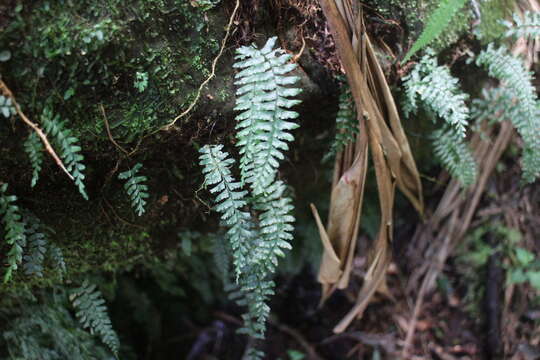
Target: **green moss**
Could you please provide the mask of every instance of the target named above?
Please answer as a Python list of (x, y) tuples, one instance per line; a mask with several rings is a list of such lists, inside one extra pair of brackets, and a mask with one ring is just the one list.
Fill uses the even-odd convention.
[(505, 0), (488, 0), (480, 2), (481, 21), (479, 25), (478, 30), (481, 35), (481, 40), (483, 44), (487, 44), (500, 38), (506, 29), (500, 22), (503, 19), (510, 17), (512, 13), (512, 9), (515, 4), (515, 1)]

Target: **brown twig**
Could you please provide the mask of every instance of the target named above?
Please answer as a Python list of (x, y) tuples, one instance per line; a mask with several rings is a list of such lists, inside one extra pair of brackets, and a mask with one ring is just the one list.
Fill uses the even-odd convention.
[(122, 152), (127, 156), (129, 156), (129, 154), (127, 150), (126, 150), (116, 142), (111, 133), (110, 128), (106, 114), (103, 104), (100, 104), (100, 110), (101, 110), (105, 125), (107, 133), (108, 136), (110, 141)]
[(270, 318), (269, 323), (274, 326), (282, 332), (287, 334), (296, 340), (304, 349), (308, 355), (308, 359), (313, 360), (325, 360), (319, 355), (318, 355), (316, 351), (311, 344), (309, 344), (307, 340), (296, 330), (284, 324), (278, 322)]
[(5, 96), (11, 99), (13, 105), (15, 109), (21, 120), (34, 130), (40, 138), (44, 145), (46, 150), (52, 157), (60, 168), (64, 171), (71, 180), (75, 180), (72, 176), (68, 171), (60, 158), (52, 147), (43, 131), (39, 127), (39, 126), (30, 120), (22, 111), (13, 94), (1, 78), (0, 81), (0, 92)]
[(221, 47), (217, 55), (212, 62), (211, 69), (211, 73), (199, 87), (195, 98), (188, 107), (187, 109), (177, 116), (168, 124), (162, 127), (158, 130), (168, 130), (180, 119), (187, 115), (195, 106), (200, 98), (202, 90), (215, 76), (216, 69), (217, 63), (221, 57), (224, 51), (227, 42), (231, 32), (231, 28), (238, 9), (240, 4), (240, 0), (236, 0), (236, 3), (233, 11), (229, 19), (229, 21), (226, 27), (226, 33), (222, 41)]

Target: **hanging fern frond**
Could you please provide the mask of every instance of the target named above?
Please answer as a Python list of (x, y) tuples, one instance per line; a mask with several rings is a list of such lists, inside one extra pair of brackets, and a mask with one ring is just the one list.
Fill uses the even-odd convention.
[(464, 6), (467, 1), (465, 0), (442, 0), (437, 8), (429, 17), (423, 31), (406, 55), (402, 62), (403, 63), (409, 60), (411, 56), (415, 54), (416, 52), (429, 45), (434, 40), (441, 35), (446, 28), (450, 25), (451, 21), (458, 12)]
[(48, 243), (46, 235), (41, 228), (41, 223), (37, 217), (26, 210), (23, 215), (23, 219), (25, 224), (25, 231), (27, 239), (27, 244), (23, 258), (23, 268), (26, 275), (32, 276), (43, 277), (43, 265)]
[(55, 143), (61, 150), (61, 157), (66, 165), (67, 170), (72, 176), (80, 192), (84, 199), (88, 200), (88, 196), (86, 192), (84, 182), (85, 177), (83, 173), (86, 167), (82, 162), (85, 158), (80, 154), (81, 148), (78, 144), (79, 140), (73, 135), (71, 130), (65, 128), (64, 122), (61, 122), (58, 115), (53, 116), (52, 111), (47, 108), (43, 111), (42, 122), (46, 133), (52, 137)]
[(125, 184), (124, 183), (124, 188), (131, 200), (132, 206), (135, 210), (139, 217), (145, 212), (146, 199), (149, 197), (148, 186), (144, 183), (147, 181), (147, 177), (145, 176), (138, 175), (138, 171), (142, 168), (142, 164), (138, 163), (131, 169), (126, 171), (119, 174), (118, 178), (123, 180), (127, 180)]
[(85, 280), (81, 287), (74, 290), (70, 296), (70, 300), (76, 311), (76, 315), (80, 323), (85, 329), (89, 329), (90, 333), (98, 335), (103, 343), (107, 345), (112, 352), (117, 356), (120, 345), (118, 337), (112, 326), (105, 303), (100, 291), (92, 284)]
[(437, 61), (431, 52), (428, 52), (414, 68), (411, 73), (403, 78), (406, 95), (406, 101), (403, 107), (406, 116), (408, 117), (411, 112), (416, 112), (418, 108), (416, 101), (418, 97), (428, 109), (432, 111), (453, 127), (460, 136), (464, 137), (468, 124), (469, 110), (464, 101), (469, 97), (458, 88), (459, 81), (451, 75), (448, 67), (444, 66), (438, 66)]
[(268, 194), (263, 203), (256, 206), (255, 209), (261, 211), (259, 218), (260, 236), (261, 240), (257, 247), (256, 257), (252, 260), (265, 266), (267, 272), (274, 273), (278, 264), (278, 258), (286, 256), (283, 250), (288, 250), (292, 249), (291, 242), (293, 238), (292, 233), (294, 229), (293, 225), (295, 218), (291, 215), (294, 209), (291, 198), (284, 196), (286, 188), (285, 184), (281, 181), (277, 181), (267, 190)]
[(513, 16), (513, 22), (507, 21), (502, 21), (503, 25), (505, 25), (508, 29), (505, 34), (505, 36), (510, 37), (536, 38), (540, 37), (540, 12), (526, 11), (523, 15), (523, 17), (519, 16), (516, 12)]
[(242, 181), (249, 183), (255, 195), (263, 194), (265, 190), (275, 179), (279, 162), (285, 158), (283, 152), (288, 150), (287, 143), (294, 139), (290, 131), (297, 128), (299, 124), (289, 121), (298, 117), (298, 113), (288, 109), (301, 102), (293, 98), (300, 93), (302, 89), (291, 87), (300, 79), (296, 76), (286, 75), (296, 68), (296, 64), (290, 63), (291, 55), (287, 54), (280, 48), (274, 49), (277, 38), (272, 36), (261, 50), (253, 46), (246, 46), (236, 49), (236, 62), (233, 66), (242, 70), (236, 76), (235, 84), (239, 85), (235, 110), (243, 111), (235, 118), (238, 122), (236, 127), (239, 151), (241, 155), (240, 166)]
[(52, 263), (53, 267), (62, 275), (66, 273), (67, 272), (67, 268), (63, 254), (63, 252), (61, 248), (53, 244), (50, 244), (47, 253), (48, 257)]
[(333, 157), (345, 148), (349, 144), (355, 141), (357, 134), (358, 136), (359, 131), (354, 102), (350, 89), (347, 85), (344, 85), (339, 98), (338, 109), (336, 117), (336, 131), (334, 140), (328, 153), (323, 158), (323, 162), (324, 162)]
[(483, 92), (482, 98), (474, 100), (471, 114), (477, 121), (488, 120), (507, 121), (511, 122), (523, 139), (523, 154), (522, 159), (523, 177), (526, 182), (533, 182), (540, 174), (540, 136), (537, 129), (534, 133), (534, 128), (540, 129), (540, 107), (536, 106), (536, 115), (530, 118), (515, 97), (513, 92), (504, 86), (498, 88)]
[(24, 143), (24, 149), (27, 154), (31, 164), (32, 168), (32, 172), (31, 187), (34, 187), (38, 181), (41, 168), (43, 161), (43, 153), (44, 147), (36, 132), (31, 132), (27, 138)]
[(476, 65), (482, 66), (488, 70), (489, 75), (499, 80), (507, 91), (511, 94), (508, 97), (517, 99), (519, 110), (519, 116), (511, 120), (523, 139), (524, 144), (523, 165), (523, 178), (525, 182), (532, 183), (540, 176), (540, 129), (539, 104), (535, 88), (533, 84), (533, 77), (531, 72), (527, 71), (520, 59), (511, 55), (505, 47), (495, 48), (493, 44), (489, 44), (486, 50), (482, 51), (476, 58)]
[(447, 125), (442, 129), (438, 130), (433, 133), (433, 139), (435, 154), (439, 160), (454, 178), (456, 178), (462, 185), (466, 187), (473, 184), (476, 180), (477, 166), (470, 150), (463, 137), (452, 128)]
[(17, 270), (23, 258), (23, 254), (26, 243), (26, 237), (25, 226), (19, 207), (16, 205), (17, 197), (13, 195), (8, 195), (7, 192), (8, 184), (2, 184), (0, 187), (0, 214), (5, 232), (5, 242), (10, 248), (6, 255), (7, 269), (4, 278), (4, 283), (7, 283), (13, 277), (13, 272)]
[(235, 161), (228, 158), (228, 153), (222, 151), (223, 145), (207, 145), (200, 149), (200, 164), (203, 168), (203, 173), (205, 176), (205, 185), (211, 186), (210, 192), (216, 195), (215, 204), (216, 202), (215, 210), (222, 214), (221, 219), (228, 228), (227, 234), (233, 254), (233, 261), (237, 279), (241, 274), (243, 269), (249, 262), (250, 248), (251, 240), (254, 236), (251, 217), (249, 213), (242, 209), (247, 205), (246, 199), (247, 191), (242, 191), (240, 182), (235, 181), (231, 173), (230, 167)]

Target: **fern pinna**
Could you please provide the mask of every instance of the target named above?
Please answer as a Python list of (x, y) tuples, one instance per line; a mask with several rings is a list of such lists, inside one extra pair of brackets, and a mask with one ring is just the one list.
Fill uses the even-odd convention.
[(13, 277), (13, 272), (17, 270), (23, 258), (23, 252), (27, 241), (26, 236), (25, 225), (19, 208), (16, 204), (17, 198), (15, 195), (8, 195), (7, 192), (8, 184), (5, 183), (0, 186), (0, 214), (5, 233), (5, 242), (9, 247), (6, 257), (7, 267), (6, 272), (4, 275), (4, 283), (8, 282)]
[(144, 183), (147, 181), (147, 177), (145, 176), (138, 175), (139, 170), (142, 168), (142, 164), (138, 163), (131, 169), (126, 171), (119, 174), (118, 178), (120, 179), (127, 180), (125, 184), (124, 183), (124, 188), (131, 200), (132, 206), (135, 210), (139, 217), (145, 212), (146, 199), (149, 197), (148, 186)]
[(300, 93), (301, 89), (290, 86), (295, 84), (299, 78), (288, 74), (296, 68), (296, 64), (290, 63), (291, 55), (287, 54), (280, 48), (274, 49), (277, 38), (272, 36), (261, 50), (253, 46), (246, 46), (236, 49), (236, 62), (233, 66), (242, 70), (237, 75), (235, 84), (239, 85), (235, 110), (243, 111), (237, 116), (237, 145), (242, 156), (240, 163), (242, 181), (250, 184), (252, 190), (256, 195), (264, 193), (266, 187), (273, 182), (279, 165), (279, 161), (284, 159), (283, 151), (289, 150), (287, 143), (293, 140), (290, 130), (296, 129), (299, 125), (289, 120), (298, 118), (298, 113), (289, 109), (301, 101), (292, 98)]
[(339, 99), (338, 110), (336, 117), (336, 128), (335, 137), (331, 145), (329, 152), (323, 157), (323, 162), (325, 162), (343, 150), (346, 146), (354, 141), (359, 132), (358, 123), (356, 116), (356, 110), (350, 89), (347, 85), (343, 85)]
[(70, 296), (70, 300), (76, 311), (76, 315), (80, 323), (93, 334), (97, 334), (105, 345), (106, 344), (113, 353), (117, 356), (120, 345), (118, 337), (112, 326), (110, 319), (107, 313), (107, 308), (100, 291), (92, 284), (85, 280), (80, 288), (75, 289)]
[[(242, 111), (237, 117), (237, 144), (239, 148), (241, 181), (235, 181), (230, 167), (235, 163), (223, 150), (223, 145), (207, 145), (200, 149), (200, 161), (205, 177), (205, 185), (211, 186), (210, 191), (215, 197), (215, 210), (221, 214), (221, 218), (227, 229), (228, 246), (232, 255), (237, 286), (227, 285), (235, 290), (233, 294), (239, 304), (247, 306), (248, 312), (243, 315), (244, 327), (239, 332), (263, 339), (270, 310), (268, 304), (269, 297), (274, 294), (275, 285), (271, 278), (276, 269), (279, 260), (291, 246), (294, 218), (292, 200), (285, 195), (286, 184), (276, 179), (280, 160), (284, 159), (284, 151), (288, 150), (288, 143), (294, 139), (290, 131), (299, 126), (291, 121), (299, 115), (289, 109), (300, 102), (294, 98), (301, 90), (291, 86), (297, 82), (298, 77), (287, 75), (297, 66), (287, 62), (292, 58), (280, 49), (274, 49), (276, 38), (270, 38), (261, 50), (253, 46), (238, 48), (235, 67), (242, 70), (237, 74), (238, 95), (236, 109)], [(247, 356), (252, 359), (263, 358), (263, 353), (251, 348)], [(220, 263), (225, 263), (223, 256), (228, 252), (220, 249)], [(249, 189), (243, 189), (246, 184)]]
[(523, 177), (524, 181), (530, 183), (540, 176), (540, 128), (539, 103), (531, 72), (527, 71), (520, 59), (512, 56), (504, 46), (500, 47), (496, 49), (493, 44), (489, 44), (486, 50), (484, 50), (476, 57), (475, 61), (477, 65), (482, 66), (488, 70), (489, 75), (501, 81), (503, 88), (511, 93), (511, 98), (516, 98), (519, 104), (517, 115), (510, 119), (523, 139), (524, 146), (523, 153)]
[(464, 139), (468, 124), (469, 110), (465, 103), (467, 95), (461, 92), (458, 86), (458, 80), (452, 76), (446, 66), (438, 66), (437, 61), (429, 52), (403, 80), (405, 89), (406, 98), (403, 107), (404, 112), (407, 117), (418, 110), (417, 98), (421, 99), (422, 105), (445, 121), (447, 124), (433, 134), (436, 155), (439, 161), (447, 168), (451, 175), (458, 179), (462, 185), (467, 186), (473, 184), (476, 178), (476, 164)]
[(46, 133), (53, 138), (54, 142), (61, 150), (61, 159), (65, 162), (67, 170), (71, 175), (80, 192), (84, 199), (88, 200), (88, 196), (85, 189), (85, 185), (83, 181), (85, 178), (84, 174), (85, 166), (82, 162), (85, 158), (80, 154), (81, 148), (78, 144), (79, 140), (73, 135), (71, 130), (66, 128), (63, 121), (61, 122), (58, 115), (53, 115), (51, 109), (45, 108), (41, 118)]
[(508, 30), (506, 31), (505, 36), (531, 38), (536, 38), (540, 37), (540, 12), (526, 11), (523, 15), (523, 17), (519, 16), (517, 13), (513, 15), (513, 22), (505, 21), (501, 22), (506, 26)]
[(402, 62), (408, 61), (412, 55), (413, 55), (418, 51), (427, 46), (434, 40), (441, 35), (446, 28), (450, 25), (452, 19), (465, 4), (467, 0), (442, 0), (435, 11), (428, 18), (426, 25), (419, 38), (415, 42), (404, 58)]
[(24, 149), (27, 154), (31, 164), (32, 168), (32, 172), (31, 187), (34, 187), (38, 181), (43, 161), (43, 151), (44, 147), (36, 132), (31, 132), (27, 138), (24, 143)]

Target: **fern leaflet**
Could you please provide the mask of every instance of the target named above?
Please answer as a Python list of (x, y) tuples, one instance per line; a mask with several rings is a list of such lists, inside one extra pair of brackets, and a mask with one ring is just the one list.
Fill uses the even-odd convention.
[(421, 49), (426, 47), (442, 33), (448, 26), (453, 18), (457, 13), (465, 4), (467, 0), (442, 0), (436, 10), (431, 14), (423, 31), (420, 36), (415, 42), (402, 61), (403, 63), (409, 60), (411, 56)]
[(29, 158), (32, 168), (32, 172), (31, 187), (34, 187), (38, 181), (40, 172), (42, 167), (43, 159), (43, 145), (41, 141), (35, 132), (32, 132), (27, 138), (24, 143), (24, 148)]
[(501, 21), (508, 29), (504, 36), (511, 37), (536, 38), (540, 37), (540, 12), (525, 11), (523, 18), (516, 14), (513, 15), (513, 22), (505, 21)]
[(138, 171), (142, 168), (142, 164), (138, 163), (130, 170), (128, 170), (119, 174), (118, 178), (120, 179), (127, 180), (124, 186), (124, 188), (131, 200), (133, 207), (140, 217), (145, 211), (146, 200), (149, 196), (148, 187), (145, 183), (148, 177), (144, 176), (137, 175)]
[(237, 74), (235, 84), (240, 86), (237, 91), (237, 98), (235, 110), (243, 111), (235, 118), (238, 122), (236, 127), (239, 151), (241, 155), (240, 166), (242, 181), (250, 184), (252, 190), (255, 195), (263, 194), (266, 187), (274, 181), (280, 161), (284, 159), (283, 151), (288, 151), (287, 143), (295, 139), (289, 132), (299, 126), (295, 123), (287, 120), (298, 118), (298, 113), (288, 110), (301, 101), (290, 98), (299, 94), (302, 90), (292, 87), (286, 87), (294, 84), (300, 79), (296, 76), (285, 75), (296, 68), (296, 64), (289, 63), (291, 56), (279, 48), (273, 49), (278, 38), (272, 36), (260, 50), (253, 46), (237, 48), (236, 62), (233, 66), (242, 70)]
[(486, 68), (490, 76), (497, 78), (519, 103), (519, 111), (520, 115), (512, 121), (518, 130), (523, 139), (525, 145), (523, 159), (523, 177), (524, 181), (529, 183), (534, 182), (536, 178), (540, 176), (540, 132), (539, 103), (533, 81), (532, 73), (526, 70), (521, 60), (509, 54), (506, 48), (502, 47), (495, 49), (493, 44), (489, 44), (487, 49), (481, 52), (476, 58), (476, 64)]
[(23, 258), (23, 251), (26, 245), (26, 238), (25, 225), (22, 218), (19, 207), (16, 205), (17, 197), (13, 195), (7, 195), (8, 184), (2, 184), (0, 187), (0, 213), (5, 231), (5, 242), (10, 248), (7, 254), (7, 269), (4, 278), (4, 283), (7, 283), (12, 277), (14, 271), (16, 271)]
[(84, 328), (89, 329), (92, 334), (98, 334), (104, 344), (106, 344), (116, 356), (120, 346), (118, 337), (112, 326), (110, 319), (107, 313), (107, 309), (105, 305), (105, 301), (102, 296), (100, 291), (95, 288), (97, 287), (85, 280), (81, 287), (77, 289), (70, 295), (70, 299), (74, 308), (76, 309), (76, 316)]
[(72, 176), (80, 192), (84, 199), (88, 200), (88, 196), (86, 192), (84, 182), (85, 177), (83, 173), (86, 167), (82, 162), (85, 158), (80, 154), (81, 148), (77, 143), (80, 141), (72, 135), (72, 131), (65, 128), (64, 123), (60, 121), (58, 115), (54, 116), (53, 115), (50, 109), (45, 109), (42, 116), (42, 121), (47, 134), (52, 136), (57, 146), (59, 146), (61, 150), (61, 156), (66, 165), (67, 170)]
[(63, 252), (61, 248), (53, 244), (50, 244), (48, 248), (47, 254), (50, 260), (53, 264), (55, 269), (62, 275), (66, 273), (67, 272), (67, 268), (63, 254)]

